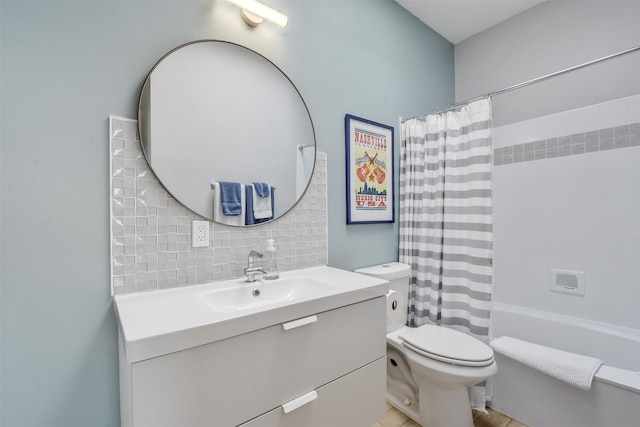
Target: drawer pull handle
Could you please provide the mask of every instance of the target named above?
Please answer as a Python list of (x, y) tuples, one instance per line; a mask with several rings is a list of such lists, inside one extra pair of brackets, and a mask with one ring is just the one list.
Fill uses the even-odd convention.
[(282, 405), (282, 408), (286, 414), (300, 407), (317, 399), (317, 392), (314, 390), (310, 392)]
[(311, 316), (295, 320), (290, 322), (284, 323), (283, 322), (283, 326), (284, 330), (288, 330), (292, 329), (312, 323), (317, 322), (317, 318), (316, 314)]

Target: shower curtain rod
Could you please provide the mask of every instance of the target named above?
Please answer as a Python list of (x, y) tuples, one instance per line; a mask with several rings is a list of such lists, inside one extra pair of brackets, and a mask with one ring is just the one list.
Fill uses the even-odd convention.
[(486, 94), (468, 99), (442, 108), (429, 113), (425, 113), (415, 116), (407, 118), (401, 118), (401, 124), (408, 120), (425, 117), (430, 114), (435, 114), (455, 109), (456, 108), (467, 104), (473, 101), (485, 98), (489, 98), (498, 95), (536, 83), (564, 74), (601, 62), (636, 51), (640, 50), (640, 46), (637, 46), (606, 56), (587, 62), (539, 77), (497, 90)]

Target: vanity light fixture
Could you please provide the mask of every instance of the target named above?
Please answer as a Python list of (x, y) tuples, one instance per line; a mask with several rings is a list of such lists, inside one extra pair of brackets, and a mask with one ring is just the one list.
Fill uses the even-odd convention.
[(256, 27), (266, 19), (273, 22), (282, 27), (286, 27), (288, 20), (287, 16), (255, 0), (227, 0), (240, 8), (240, 13), (242, 18), (246, 24), (252, 27)]

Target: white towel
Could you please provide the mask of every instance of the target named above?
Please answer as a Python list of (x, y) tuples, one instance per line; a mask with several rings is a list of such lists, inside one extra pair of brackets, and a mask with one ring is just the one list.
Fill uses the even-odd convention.
[(214, 219), (216, 222), (228, 225), (233, 225), (237, 226), (241, 225), (245, 225), (246, 209), (246, 205), (245, 186), (241, 184), (241, 197), (242, 211), (240, 215), (232, 215), (234, 216), (224, 215), (222, 210), (221, 197), (221, 191), (219, 183), (214, 183)]
[(273, 216), (271, 205), (271, 197), (270, 195), (271, 191), (271, 187), (269, 187), (269, 196), (264, 197), (259, 196), (256, 190), (254, 185), (250, 184), (253, 190), (253, 211), (255, 220), (269, 218)]
[(490, 345), (495, 351), (560, 380), (584, 390), (590, 390), (593, 377), (603, 362), (598, 359), (547, 347), (505, 336), (493, 340)]

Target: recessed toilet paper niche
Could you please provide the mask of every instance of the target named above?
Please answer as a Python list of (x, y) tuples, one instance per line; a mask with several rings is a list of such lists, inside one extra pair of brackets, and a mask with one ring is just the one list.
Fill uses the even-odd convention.
[(584, 296), (585, 294), (585, 287), (584, 272), (579, 271), (575, 271), (555, 269), (550, 269), (549, 279), (550, 291), (555, 292)]

